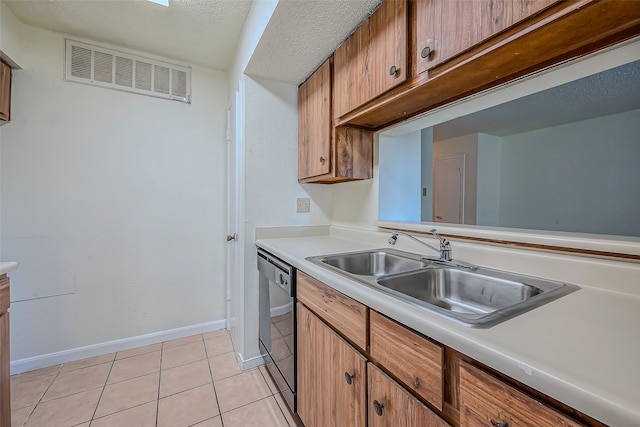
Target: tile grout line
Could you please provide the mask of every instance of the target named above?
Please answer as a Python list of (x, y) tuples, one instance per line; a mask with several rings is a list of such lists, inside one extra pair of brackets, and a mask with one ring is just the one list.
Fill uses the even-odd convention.
[(113, 369), (113, 367), (115, 363), (115, 357), (117, 356), (117, 352), (114, 356), (114, 358), (111, 363), (111, 366), (103, 384), (101, 392), (99, 397), (96, 403), (96, 406), (90, 419), (89, 422), (90, 426), (92, 424), (96, 414), (97, 410), (97, 409), (104, 394), (104, 393), (108, 379)]
[(29, 419), (33, 414), (38, 406), (42, 403), (42, 399), (49, 390), (61, 372), (64, 365), (65, 364), (61, 364), (53, 379), (49, 385), (45, 390), (36, 403), (25, 420), (23, 421), (22, 426), (26, 425)]
[[(275, 397), (277, 393), (272, 393), (271, 397), (273, 397), (285, 420), (285, 421), (289, 427), (291, 427), (283, 408)], [(259, 371), (265, 381), (271, 392), (271, 387), (270, 389), (266, 376), (270, 374), (268, 372), (264, 372), (258, 368)], [(279, 388), (278, 387), (274, 380), (272, 381), (277, 390)], [(282, 395), (281, 391), (278, 391), (277, 395), (278, 394)]]
[[(209, 367), (209, 373), (211, 378), (211, 382), (214, 392), (216, 400), (216, 404), (218, 408), (218, 414), (220, 418), (221, 426), (224, 427), (224, 423), (220, 406), (218, 395), (218, 393), (216, 389), (215, 381), (213, 378), (213, 372), (210, 361), (209, 355), (207, 349), (206, 342), (205, 344), (204, 334), (203, 337), (203, 342), (207, 364)], [(214, 357), (216, 356), (211, 356)]]
[(164, 342), (162, 342), (160, 348), (161, 346), (159, 374), (158, 385), (155, 416), (155, 426), (158, 427), (159, 415), (160, 392), (160, 389), (162, 381), (162, 365), (164, 350)]

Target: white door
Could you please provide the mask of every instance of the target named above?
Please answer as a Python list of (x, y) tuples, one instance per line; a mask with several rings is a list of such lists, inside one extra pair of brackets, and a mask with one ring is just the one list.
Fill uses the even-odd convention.
[(453, 156), (436, 160), (435, 169), (435, 178), (434, 211), (434, 222), (452, 223), (459, 224), (464, 223), (464, 192), (465, 170), (465, 153)]
[(241, 110), (241, 102), (240, 93), (236, 90), (235, 97), (228, 109), (227, 138), (227, 155), (228, 159), (227, 166), (227, 242), (226, 283), (227, 287), (226, 292), (227, 309), (226, 310), (226, 329), (230, 331), (231, 325), (232, 309), (231, 305), (232, 301), (232, 291), (234, 283), (238, 281), (239, 255), (238, 219), (239, 211), (239, 188), (240, 150), (241, 124), (239, 119)]

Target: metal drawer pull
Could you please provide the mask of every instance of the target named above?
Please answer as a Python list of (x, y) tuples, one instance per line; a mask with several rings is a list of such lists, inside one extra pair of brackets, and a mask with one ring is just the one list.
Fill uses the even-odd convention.
[(326, 159), (322, 156), (321, 155), (320, 159), (319, 159), (321, 164), (324, 164), (325, 160)]
[(398, 69), (397, 68), (394, 64), (393, 66), (391, 66), (389, 73), (392, 76), (396, 74)]
[(347, 372), (345, 372), (344, 375), (345, 380), (347, 384), (351, 385), (353, 381), (354, 375), (350, 374)]
[(508, 422), (503, 420), (503, 421), (498, 422), (492, 419), (490, 419), (491, 425), (495, 427), (508, 427)]
[(428, 45), (427, 47), (424, 47), (421, 52), (421, 57), (423, 58), (427, 58), (431, 53), (431, 49)]
[(376, 400), (374, 400), (373, 404), (375, 413), (379, 416), (382, 416), (383, 412), (384, 405), (379, 402)]

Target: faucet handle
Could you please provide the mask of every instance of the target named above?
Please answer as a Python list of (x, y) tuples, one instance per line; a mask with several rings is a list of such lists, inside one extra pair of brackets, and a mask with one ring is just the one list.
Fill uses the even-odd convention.
[(451, 261), (452, 259), (452, 251), (451, 246), (449, 241), (438, 234), (437, 230), (435, 228), (430, 230), (430, 233), (440, 240), (440, 252), (442, 260)]

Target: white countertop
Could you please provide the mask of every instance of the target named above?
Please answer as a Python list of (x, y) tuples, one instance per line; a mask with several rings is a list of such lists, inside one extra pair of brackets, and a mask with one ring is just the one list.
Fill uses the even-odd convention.
[(420, 332), (588, 415), (611, 426), (640, 426), (640, 341), (637, 330), (640, 325), (640, 296), (580, 285), (583, 289), (487, 329), (469, 328), (410, 304), (374, 288), (349, 279), (305, 260), (306, 257), (382, 247), (382, 245), (328, 236), (258, 239), (256, 244), (299, 269), (360, 302)]
[(12, 261), (10, 262), (0, 262), (0, 275), (7, 273), (17, 268), (18, 265), (17, 262)]

